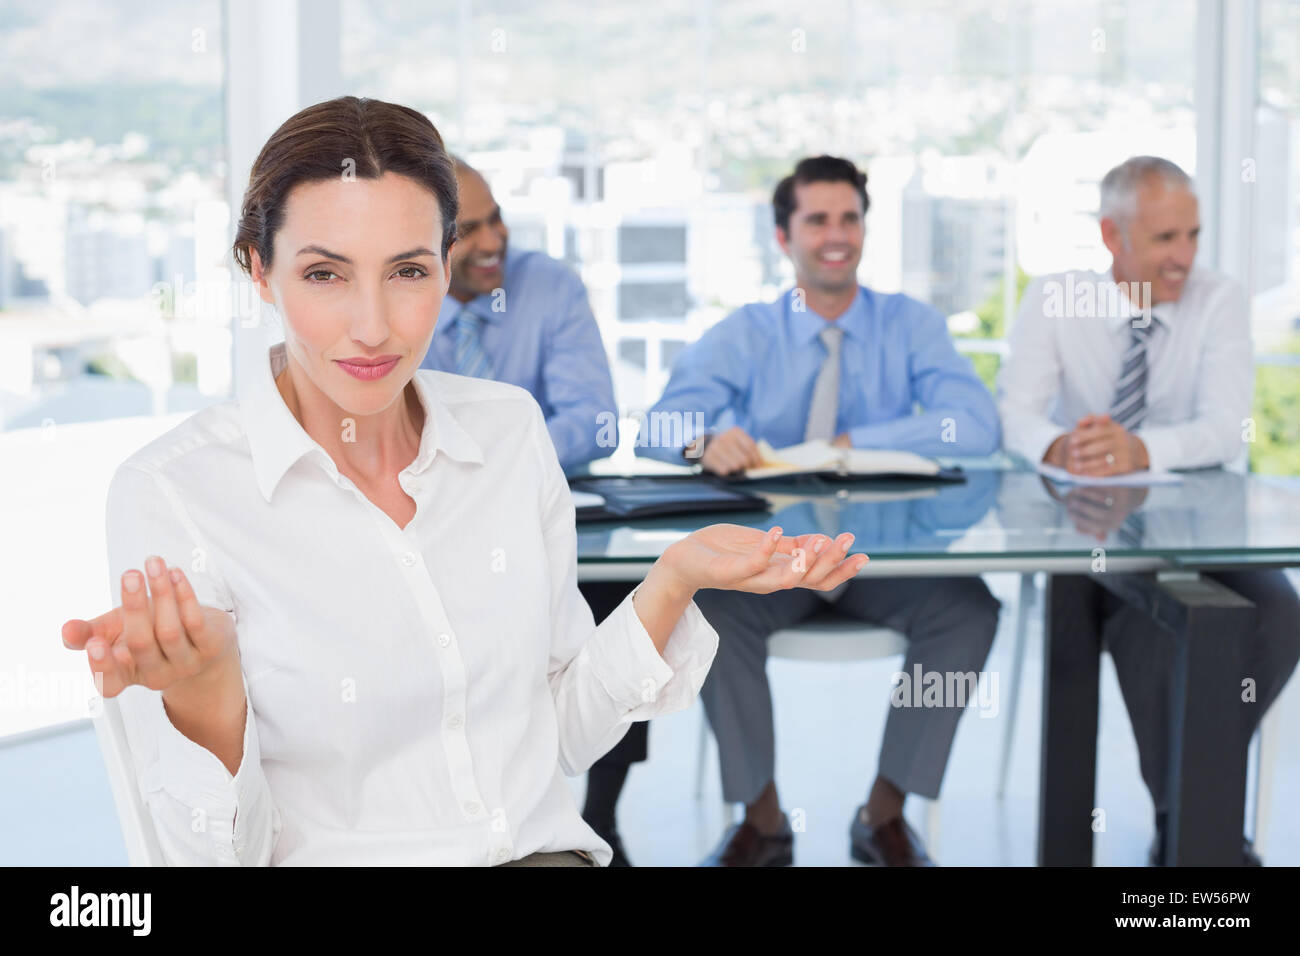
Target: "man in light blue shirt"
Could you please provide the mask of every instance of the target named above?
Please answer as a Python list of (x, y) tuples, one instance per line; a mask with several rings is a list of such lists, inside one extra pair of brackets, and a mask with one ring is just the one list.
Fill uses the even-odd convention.
[[(819, 436), (856, 448), (903, 449), (926, 455), (987, 455), (999, 448), (1000, 422), (990, 393), (952, 344), (944, 316), (935, 309), (905, 295), (880, 293), (853, 282), (846, 301), (826, 305), (800, 284), (773, 302), (746, 305), (718, 323), (679, 356), (665, 391), (647, 417), (682, 415), (683, 428), (659, 428), (663, 440), (638, 448), (638, 453), (681, 463), (693, 423), (703, 419), (707, 432), (702, 463), (708, 470), (724, 474), (759, 465), (754, 438), (765, 438), (775, 449), (805, 441), (815, 382), (829, 353), (820, 336), (827, 329), (841, 329), (838, 398), (832, 433)], [(833, 315), (819, 314), (818, 308), (837, 312)], [(810, 267), (820, 266), (814, 254)]]
[(450, 253), (452, 275), (431, 345), (421, 367), (509, 382), (527, 389), (540, 404), (560, 462), (567, 469), (610, 454), (615, 449), (599, 444), (602, 425), (617, 421), (612, 379), (606, 352), (581, 279), (570, 268), (540, 252), (508, 249), (508, 231), (486, 181), (477, 171), (458, 160), (456, 165), (460, 202), (456, 241)]
[[(855, 448), (904, 449), (927, 455), (982, 455), (997, 450), (1000, 434), (998, 417), (988, 390), (949, 340), (945, 318), (936, 310), (902, 294), (884, 294), (858, 285), (846, 311), (832, 318), (813, 311), (797, 287), (773, 302), (745, 305), (709, 330), (679, 357), (665, 392), (649, 414), (683, 412), (682, 437), (691, 437), (688, 426), (702, 415), (709, 431), (703, 463), (708, 470), (726, 474), (760, 463), (745, 436), (763, 438), (777, 448), (804, 442), (815, 382), (828, 351), (819, 336), (825, 329), (841, 329), (842, 362), (833, 435), (821, 436)], [(638, 453), (681, 463), (686, 441), (638, 448)], [(715, 459), (707, 451), (715, 444), (735, 452)], [(674, 429), (662, 428), (661, 435), (675, 437)]]
[[(777, 240), (796, 268), (796, 287), (772, 303), (743, 306), (681, 353), (663, 396), (646, 418), (703, 426), (703, 436), (686, 429), (655, 428), (643, 453), (675, 462), (698, 459), (712, 473), (729, 474), (761, 463), (756, 441), (764, 439), (776, 448), (820, 438), (841, 446), (908, 450), (927, 455), (987, 455), (999, 448), (1000, 428), (993, 397), (951, 343), (943, 314), (905, 295), (880, 293), (857, 284), (868, 198), (865, 175), (847, 160), (826, 156), (802, 160), (773, 196)], [(772, 706), (765, 668), (769, 634), (807, 619), (831, 603), (839, 613), (905, 633), (910, 645), (902, 673), (968, 674), (981, 669), (995, 634), (999, 606), (980, 578), (912, 579), (862, 577), (833, 592), (795, 591), (762, 595), (701, 590), (695, 601), (722, 638), (701, 696), (718, 742), (725, 800), (746, 803), (745, 820), (730, 828), (706, 864), (729, 866), (783, 865), (792, 861), (793, 836), (775, 790)], [(929, 865), (926, 850), (901, 815), (906, 793), (937, 797), (962, 705), (894, 707), (888, 717), (875, 781), (850, 827), (850, 853), (859, 860), (890, 865)], [(834, 511), (834, 497), (814, 506)], [(848, 550), (843, 536), (829, 546)]]

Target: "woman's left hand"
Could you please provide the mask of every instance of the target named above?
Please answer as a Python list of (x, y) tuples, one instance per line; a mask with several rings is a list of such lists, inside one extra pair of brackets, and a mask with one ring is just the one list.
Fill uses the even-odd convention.
[(783, 536), (780, 526), (765, 531), (732, 524), (714, 524), (698, 530), (667, 548), (662, 558), (673, 574), (691, 590), (710, 588), (762, 593), (797, 587), (828, 591), (855, 576), (869, 560), (866, 555), (847, 556), (854, 536), (846, 532), (834, 539), (822, 534)]

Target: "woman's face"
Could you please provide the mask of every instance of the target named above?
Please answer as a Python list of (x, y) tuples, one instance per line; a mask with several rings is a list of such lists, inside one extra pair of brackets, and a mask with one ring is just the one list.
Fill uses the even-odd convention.
[(287, 353), (300, 365), (314, 385), (344, 411), (360, 416), (381, 412), (400, 397), (428, 350), (448, 283), (448, 274), (440, 255), (442, 224), (438, 200), (429, 190), (404, 176), (386, 172), (380, 179), (330, 180), (297, 185), (287, 196), (283, 224), (275, 236), (272, 267), (265, 271), (254, 250), (252, 274), (263, 300), (276, 306), (284, 321)]

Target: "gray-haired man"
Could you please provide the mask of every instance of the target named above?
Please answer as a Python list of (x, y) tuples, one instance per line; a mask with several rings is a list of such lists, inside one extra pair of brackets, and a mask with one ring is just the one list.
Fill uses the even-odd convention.
[[(1187, 174), (1166, 159), (1135, 156), (1109, 172), (1101, 183), (1101, 235), (1114, 260), (1108, 273), (1072, 272), (1038, 278), (1025, 292), (998, 387), (1006, 448), (1082, 475), (1108, 476), (1146, 469), (1184, 469), (1229, 464), (1243, 455), (1242, 428), (1250, 414), (1254, 375), (1247, 299), (1238, 283), (1194, 264), (1200, 227), (1197, 200)], [(1174, 657), (1173, 641), (1145, 613), (1135, 610), (1087, 577), (1057, 576), (1053, 582), (1053, 611), (1065, 618), (1096, 621), (1113, 658), (1138, 745), (1142, 773), (1156, 807), (1155, 861), (1164, 857), (1170, 680)], [(1257, 627), (1240, 637), (1248, 676), (1256, 680), (1256, 700), (1242, 706), (1241, 745), (1245, 749), (1260, 719), (1286, 682), (1300, 656), (1300, 600), (1281, 570), (1207, 574), (1257, 605)], [(1127, 524), (1125, 546), (1141, 545), (1141, 510)], [(1247, 844), (1243, 862), (1259, 862)]]

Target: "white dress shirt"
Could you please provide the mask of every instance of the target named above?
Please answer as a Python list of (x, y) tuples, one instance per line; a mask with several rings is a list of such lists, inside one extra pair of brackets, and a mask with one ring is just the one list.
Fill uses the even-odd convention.
[[(1246, 296), (1237, 282), (1209, 270), (1194, 266), (1178, 301), (1156, 305), (1151, 311), (1152, 329), (1148, 342), (1145, 422), (1135, 432), (1147, 448), (1151, 470), (1191, 468), (1232, 463), (1243, 454), (1246, 423), (1251, 410), (1254, 378), (1253, 353)], [(1026, 290), (1009, 340), (1010, 352), (1001, 370), (998, 393), (1006, 447), (1037, 463), (1054, 441), (1085, 415), (1110, 413), (1136, 312), (1126, 298), (1109, 293), (1116, 288), (1110, 274), (1082, 271), (1045, 276), (1034, 280)]]
[(115, 473), (108, 497), (108, 550), (114, 604), (122, 573), (154, 553), (185, 570), (201, 602), (234, 614), (248, 701), (242, 762), (233, 778), (215, 755), (181, 735), (168, 720), (158, 691), (130, 686), (119, 698), (139, 781), (169, 864), (497, 864), (541, 851), (584, 850), (607, 866), (612, 851), (582, 820), (563, 775), (581, 773), (622, 738), (630, 723), (686, 708), (697, 694), (717, 649), (717, 635), (692, 602), (676, 626), (661, 657), (628, 599), (598, 627), (577, 587), (575, 517), (569, 492), (538, 404), (518, 386), (419, 369), (413, 380), (426, 414), (417, 457), (398, 477), (418, 509), (404, 529), (365, 497), (289, 413), (272, 379), (286, 361), (282, 342), (249, 380), (242, 398), (202, 410), (130, 457)]

